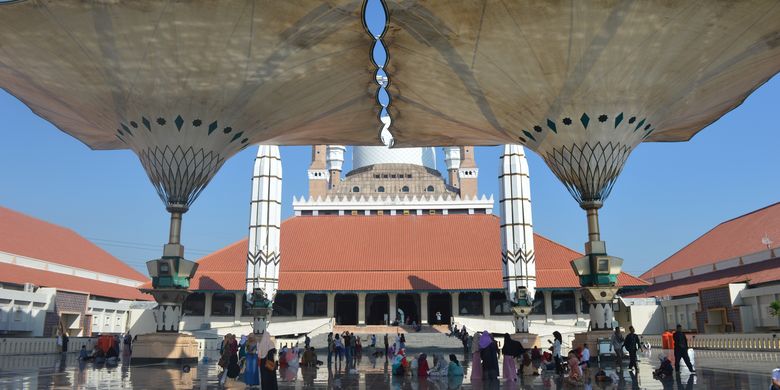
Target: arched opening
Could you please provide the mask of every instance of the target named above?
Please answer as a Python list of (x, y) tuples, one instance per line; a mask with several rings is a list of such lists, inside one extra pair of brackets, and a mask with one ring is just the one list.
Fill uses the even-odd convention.
[(410, 324), (415, 320), (419, 325), (420, 321), (420, 298), (418, 293), (402, 293), (397, 295), (397, 307), (396, 318), (400, 324)]
[(365, 305), (366, 305), (365, 312), (367, 313), (366, 320), (366, 325), (383, 325), (388, 323), (389, 319), (388, 315), (389, 313), (389, 301), (388, 294), (367, 294)]
[(205, 312), (205, 293), (190, 293), (185, 300), (183, 304), (182, 309), (183, 314), (190, 316), (204, 316)]
[(401, 190), (401, 192), (408, 193), (409, 191), (409, 187), (407, 186), (403, 186)]
[(464, 292), (460, 293), (459, 300), (459, 314), (466, 316), (479, 316), (483, 315), (483, 307), (482, 294), (477, 292)]
[(434, 187), (431, 185), (429, 185), (426, 190), (428, 192), (434, 192)]
[(357, 186), (353, 186), (352, 191), (353, 193), (357, 193), (360, 192), (360, 188)]
[(295, 294), (289, 293), (280, 293), (275, 296), (273, 304), (273, 316), (278, 316), (282, 317), (287, 316), (296, 316), (297, 302), (297, 298)]
[(235, 302), (236, 298), (234, 293), (214, 293), (212, 297), (211, 312), (211, 316), (234, 316), (236, 307), (235, 306)]
[(311, 293), (309, 294), (305, 294), (304, 299), (303, 316), (308, 317), (325, 317), (327, 314), (327, 294), (317, 294)]
[(385, 188), (383, 186), (379, 186), (377, 190), (377, 192), (383, 193), (385, 192)]
[[(428, 322), (435, 325), (442, 324), (449, 324), (452, 316), (452, 308), (451, 293), (428, 293)], [(441, 315), (441, 319), (438, 321), (436, 314), (438, 311)]]
[(336, 324), (341, 325), (357, 325), (358, 321), (358, 301), (357, 294), (351, 293), (340, 293), (335, 295), (334, 308), (336, 320)]

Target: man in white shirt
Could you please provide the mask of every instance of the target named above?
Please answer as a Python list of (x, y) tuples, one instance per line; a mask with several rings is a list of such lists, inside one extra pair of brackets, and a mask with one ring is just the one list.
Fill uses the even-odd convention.
[(583, 343), (582, 357), (580, 365), (581, 369), (587, 369), (589, 366), (590, 354), (590, 350), (587, 343), (585, 343), (584, 345)]

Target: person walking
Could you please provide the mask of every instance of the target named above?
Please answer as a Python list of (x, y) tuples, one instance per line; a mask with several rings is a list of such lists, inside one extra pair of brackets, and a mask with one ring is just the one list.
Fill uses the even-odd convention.
[(636, 334), (633, 326), (629, 326), (629, 334), (625, 338), (623, 345), (629, 353), (630, 360), (628, 368), (631, 370), (638, 369), (637, 360), (637, 350), (643, 350), (643, 346), (642, 346), (638, 336)]
[(675, 332), (673, 336), (674, 345), (675, 365), (675, 370), (678, 374), (680, 371), (680, 358), (684, 361), (690, 373), (695, 374), (695, 371), (690, 361), (688, 350), (688, 346), (687, 339), (684, 333), (680, 324), (677, 324)]
[(552, 347), (553, 359), (554, 359), (556, 372), (558, 375), (563, 374), (563, 364), (561, 352), (562, 344), (562, 336), (560, 332), (554, 330), (553, 335), (554, 339)]
[(610, 348), (614, 350), (616, 357), (615, 356), (616, 362), (615, 361), (616, 368), (622, 370), (623, 348), (624, 338), (621, 333), (619, 326), (614, 328), (614, 332), (611, 337), (611, 344)]
[(344, 348), (345, 353), (346, 357), (346, 361), (347, 369), (351, 367), (353, 340), (349, 332), (345, 332), (343, 336)]
[(131, 333), (127, 332), (124, 337), (123, 342), (125, 346), (125, 354), (127, 355), (131, 355), (132, 353), (132, 340)]
[(258, 367), (257, 342), (254, 334), (250, 333), (244, 344), (246, 367), (244, 373), (244, 381), (247, 386), (251, 388), (260, 384), (260, 375)]
[(304, 349), (307, 350), (310, 346), (311, 339), (310, 338), (307, 333), (307, 335), (305, 337), (305, 342)]
[(483, 333), (479, 340), (480, 354), (483, 366), (483, 379), (488, 380), (491, 384), (496, 382), (499, 374), (498, 361), (498, 350), (496, 342), (493, 339), (490, 333), (486, 329)]
[(335, 350), (335, 346), (333, 336), (333, 332), (329, 332), (327, 336), (327, 358), (328, 366), (330, 366), (332, 361), (333, 354)]
[(62, 351), (63, 353), (67, 353), (68, 352), (68, 348), (69, 338), (67, 334), (67, 332), (63, 332), (62, 337)]
[(278, 365), (274, 359), (276, 351), (277, 350), (272, 348), (268, 352), (265, 358), (261, 359), (260, 364), (260, 368), (261, 390), (278, 390), (277, 376), (277, 372)]
[(375, 334), (372, 334), (370, 338), (371, 342), (370, 346), (371, 348), (375, 348), (376, 346), (376, 338)]
[(387, 357), (389, 353), (389, 344), (388, 335), (387, 332), (384, 336), (384, 342), (385, 356), (387, 359)]
[(471, 349), (472, 353), (471, 374), (471, 381), (480, 380), (483, 378), (482, 365), (479, 342), (480, 338), (480, 333), (478, 332), (473, 335)]

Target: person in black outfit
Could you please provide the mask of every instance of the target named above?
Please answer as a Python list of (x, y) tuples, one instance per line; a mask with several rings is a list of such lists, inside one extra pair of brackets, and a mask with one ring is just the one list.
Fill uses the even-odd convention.
[(483, 379), (490, 381), (496, 381), (499, 373), (498, 362), (498, 349), (495, 340), (486, 347), (480, 351), (480, 356), (482, 360), (483, 370)]
[(677, 324), (676, 331), (673, 336), (674, 345), (675, 365), (675, 370), (678, 374), (680, 371), (680, 359), (682, 358), (690, 372), (691, 373), (696, 373), (690, 361), (688, 353), (688, 346), (687, 339), (684, 333), (680, 324)]
[(67, 353), (68, 352), (68, 348), (69, 338), (67, 334), (63, 332), (62, 337), (62, 351), (63, 353)]
[(629, 326), (629, 334), (625, 337), (623, 345), (628, 352), (630, 357), (629, 370), (638, 369), (637, 360), (637, 349), (643, 350), (641, 343), (638, 336), (635, 332), (633, 326)]
[(266, 357), (261, 359), (260, 363), (261, 385), (261, 390), (278, 390), (277, 377), (277, 363), (274, 359), (276, 353), (276, 349), (270, 349), (268, 352)]
[(385, 356), (387, 359), (387, 357), (389, 353), (388, 336), (387, 332), (384, 336), (384, 344)]

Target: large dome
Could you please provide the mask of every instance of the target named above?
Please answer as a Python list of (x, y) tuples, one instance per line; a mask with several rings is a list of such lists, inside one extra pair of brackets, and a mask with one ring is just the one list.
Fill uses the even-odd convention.
[(436, 170), (436, 162), (435, 151), (433, 147), (413, 148), (395, 148), (391, 149), (384, 146), (355, 146), (353, 149), (353, 169), (357, 169), (363, 167), (378, 164), (411, 164), (423, 166)]

